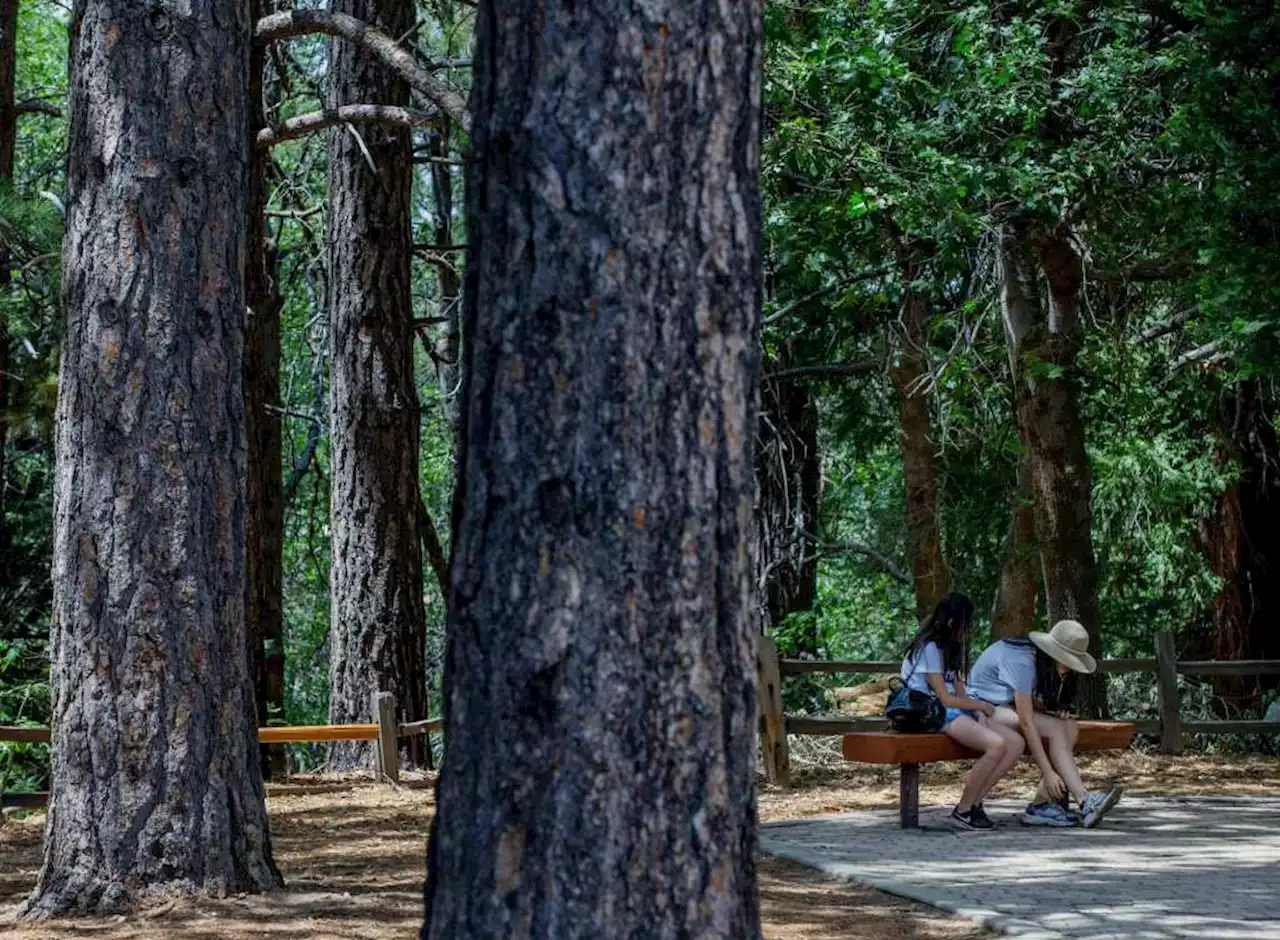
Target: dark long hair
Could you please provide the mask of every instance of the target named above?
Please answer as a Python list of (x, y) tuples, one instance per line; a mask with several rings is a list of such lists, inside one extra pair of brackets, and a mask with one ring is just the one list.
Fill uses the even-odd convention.
[(958, 593), (950, 593), (939, 602), (932, 614), (905, 648), (903, 654), (904, 659), (914, 657), (930, 642), (934, 643), (941, 652), (946, 671), (956, 673), (963, 672), (964, 666), (966, 641), (972, 625), (973, 605), (965, 595)]
[(1035, 651), (1036, 673), (1036, 693), (1041, 700), (1045, 710), (1051, 712), (1070, 710), (1074, 702), (1077, 683), (1077, 674), (1069, 669), (1065, 674), (1059, 674), (1057, 661), (1036, 646)]

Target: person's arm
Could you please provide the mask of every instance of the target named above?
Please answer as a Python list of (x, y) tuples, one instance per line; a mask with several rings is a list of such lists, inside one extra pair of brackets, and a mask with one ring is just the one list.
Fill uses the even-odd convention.
[(945, 707), (969, 711), (978, 711), (989, 716), (994, 714), (994, 707), (988, 703), (967, 697), (963, 694), (964, 688), (961, 681), (957, 680), (957, 695), (947, 690), (943, 676), (938, 673), (926, 673), (926, 680), (933, 691)]
[(1042, 739), (1035, 726), (1033, 700), (1029, 693), (1016, 690), (1014, 702), (1019, 721), (1020, 729), (1033, 758), (1041, 770), (1047, 792), (1055, 799), (1060, 799), (1066, 791), (1065, 784), (1052, 765), (1044, 748)]

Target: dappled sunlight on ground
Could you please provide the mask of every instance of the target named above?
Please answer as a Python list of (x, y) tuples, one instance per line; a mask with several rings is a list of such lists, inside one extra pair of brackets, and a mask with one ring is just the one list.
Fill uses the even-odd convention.
[[(380, 940), (414, 938), (421, 921), (424, 848), (433, 800), (423, 778), (397, 789), (362, 781), (294, 778), (303, 786), (274, 791), (269, 800), (276, 856), (289, 888), (268, 896), (161, 903), (136, 916), (19, 926), (10, 919), (12, 910), (33, 884), (40, 862), (42, 814), (10, 819), (0, 830), (0, 933), (8, 940)], [(877, 940), (881, 938), (976, 940), (993, 935), (961, 919), (869, 889), (850, 885), (784, 860), (761, 859), (761, 896), (768, 940)], [(1280, 795), (1280, 758), (1162, 758), (1129, 752), (1085, 759), (1086, 777), (1125, 780), (1133, 793), (1164, 795)], [(793, 789), (762, 787), (760, 809), (764, 821), (896, 804), (897, 769), (827, 763), (828, 767), (797, 764)], [(956, 797), (965, 766), (955, 763), (925, 768), (921, 802), (946, 804)], [(1023, 798), (1035, 785), (1034, 768), (1024, 761), (1015, 778), (999, 787), (1000, 796)]]

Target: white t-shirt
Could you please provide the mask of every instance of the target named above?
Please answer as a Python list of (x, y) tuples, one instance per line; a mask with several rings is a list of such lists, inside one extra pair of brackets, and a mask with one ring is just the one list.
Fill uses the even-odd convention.
[(915, 656), (910, 656), (904, 659), (900, 673), (901, 680), (909, 688), (929, 694), (934, 694), (927, 681), (928, 674), (938, 674), (942, 676), (947, 689), (950, 693), (955, 694), (955, 673), (945, 669), (943, 655), (935, 643), (929, 642), (920, 649)]
[(996, 705), (1008, 705), (1014, 701), (1015, 692), (1034, 693), (1036, 680), (1036, 663), (1035, 648), (1027, 640), (1004, 640), (995, 642), (985, 650), (971, 669), (967, 685), (968, 696)]

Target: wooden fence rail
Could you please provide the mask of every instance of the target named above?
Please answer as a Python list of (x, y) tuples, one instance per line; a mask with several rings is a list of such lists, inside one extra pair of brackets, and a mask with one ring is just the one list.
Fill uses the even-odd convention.
[[(812, 736), (835, 735), (887, 728), (887, 723), (880, 717), (844, 718), (789, 716), (782, 711), (781, 686), (787, 677), (818, 674), (897, 675), (901, 669), (901, 661), (813, 660), (779, 659), (773, 639), (762, 636), (759, 647), (758, 665), (760, 686), (761, 742), (766, 780), (788, 785), (790, 763), (787, 736), (792, 734)], [(1280, 733), (1280, 722), (1255, 720), (1183, 721), (1177, 676), (1280, 676), (1280, 660), (1198, 661), (1176, 661), (1172, 634), (1162, 633), (1156, 635), (1155, 658), (1099, 660), (1098, 671), (1103, 674), (1156, 673), (1159, 719), (1135, 721), (1135, 733), (1159, 736), (1163, 752), (1175, 755), (1183, 753), (1183, 734)]]
[[(377, 723), (337, 725), (295, 726), (271, 726), (259, 728), (260, 744), (313, 743), (340, 741), (376, 741), (377, 770), (380, 777), (396, 783), (399, 778), (399, 742), (403, 739), (443, 731), (443, 719), (438, 718), (399, 724), (395, 722), (395, 701), (391, 693), (374, 693), (371, 702), (372, 712), (378, 719)], [(47, 728), (0, 726), (0, 743), (51, 743), (51, 731)], [(0, 794), (0, 804), (7, 806), (43, 806), (47, 794)]]

